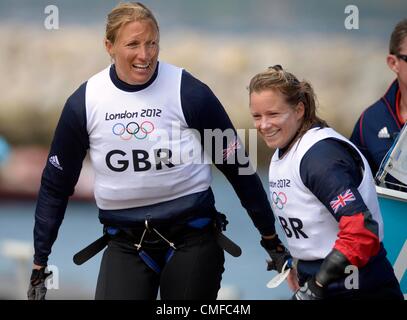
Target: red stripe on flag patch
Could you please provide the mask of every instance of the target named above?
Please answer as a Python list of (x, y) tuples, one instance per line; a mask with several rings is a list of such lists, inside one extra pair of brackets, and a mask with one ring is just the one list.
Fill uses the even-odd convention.
[(346, 206), (348, 203), (353, 201), (356, 200), (356, 199), (351, 190), (349, 189), (339, 195), (329, 203), (335, 214), (341, 208)]

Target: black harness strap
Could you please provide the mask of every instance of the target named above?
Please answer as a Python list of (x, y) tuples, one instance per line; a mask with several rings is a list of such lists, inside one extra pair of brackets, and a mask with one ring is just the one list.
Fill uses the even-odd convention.
[(242, 251), (240, 247), (229, 238), (226, 236), (220, 231), (216, 231), (216, 239), (219, 246), (227, 252), (234, 257), (238, 257), (241, 255)]
[(110, 238), (110, 237), (106, 232), (104, 235), (83, 249), (74, 255), (73, 260), (74, 264), (80, 265), (82, 264), (94, 256), (106, 247)]
[[(76, 265), (81, 265), (101, 251), (107, 246), (109, 240), (117, 234), (120, 234), (126, 238), (131, 242), (135, 241), (134, 235), (130, 230), (106, 227), (103, 236), (98, 239), (74, 255), (73, 260)], [(228, 223), (224, 214), (218, 213), (215, 220), (215, 226), (212, 225), (215, 229), (215, 235), (218, 245), (227, 252), (234, 257), (238, 257), (241, 255), (242, 251), (239, 246), (221, 232), (226, 230), (226, 226)], [(185, 225), (173, 226), (169, 237), (171, 237), (181, 232), (179, 231), (185, 230)], [(196, 230), (200, 229), (211, 228), (210, 223), (204, 223), (204, 225), (197, 228), (193, 226), (189, 227)], [(168, 243), (172, 249), (175, 249), (174, 244), (166, 239), (154, 229), (153, 230)], [(141, 243), (136, 245), (138, 251), (141, 247)], [(148, 224), (146, 224), (146, 230), (150, 230)]]

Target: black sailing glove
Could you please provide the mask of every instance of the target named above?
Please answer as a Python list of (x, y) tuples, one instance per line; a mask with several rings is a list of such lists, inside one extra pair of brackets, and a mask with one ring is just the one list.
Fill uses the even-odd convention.
[(282, 243), (278, 237), (278, 234), (272, 239), (266, 239), (262, 238), (260, 242), (261, 246), (266, 250), (269, 255), (271, 259), (266, 262), (268, 263), (267, 270), (275, 270), (281, 273), (284, 265), (286, 261), (288, 261), (287, 265), (288, 269), (292, 267), (292, 258), (289, 252)]
[(27, 294), (28, 300), (45, 300), (45, 297), (47, 290), (45, 283), (46, 278), (52, 274), (52, 272), (46, 273), (45, 271), (45, 267), (44, 267), (40, 269), (33, 269), (31, 275), (30, 282)]
[(316, 283), (315, 277), (313, 277), (309, 280), (301, 287), (296, 291), (292, 298), (292, 300), (319, 300), (323, 299), (324, 295), (324, 291), (323, 287), (318, 286)]

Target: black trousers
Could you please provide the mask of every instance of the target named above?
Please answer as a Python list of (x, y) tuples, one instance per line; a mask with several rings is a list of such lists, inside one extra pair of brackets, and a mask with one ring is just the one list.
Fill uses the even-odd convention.
[(117, 236), (110, 240), (108, 246), (103, 255), (96, 288), (95, 299), (124, 300), (134, 299), (139, 300), (156, 300), (159, 291), (161, 300), (193, 300), (204, 299), (215, 300), (220, 287), (224, 265), (224, 253), (216, 241), (214, 231), (206, 229), (191, 231), (186, 235), (175, 237), (178, 239), (168, 239), (175, 242), (176, 249), (170, 259), (165, 261), (170, 247), (166, 242), (156, 237), (153, 241), (148, 241), (142, 244), (142, 250), (159, 265), (161, 271), (153, 270), (140, 256), (134, 244), (138, 241), (133, 241), (125, 237)]

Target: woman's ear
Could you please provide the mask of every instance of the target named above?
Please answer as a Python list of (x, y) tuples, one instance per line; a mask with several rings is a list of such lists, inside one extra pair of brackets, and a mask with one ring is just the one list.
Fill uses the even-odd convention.
[(303, 102), (299, 102), (296, 107), (295, 111), (297, 116), (297, 120), (302, 119), (300, 118), (304, 117), (305, 111), (305, 107)]
[(112, 59), (114, 59), (114, 46), (110, 40), (106, 39), (105, 40), (105, 46), (106, 50)]

